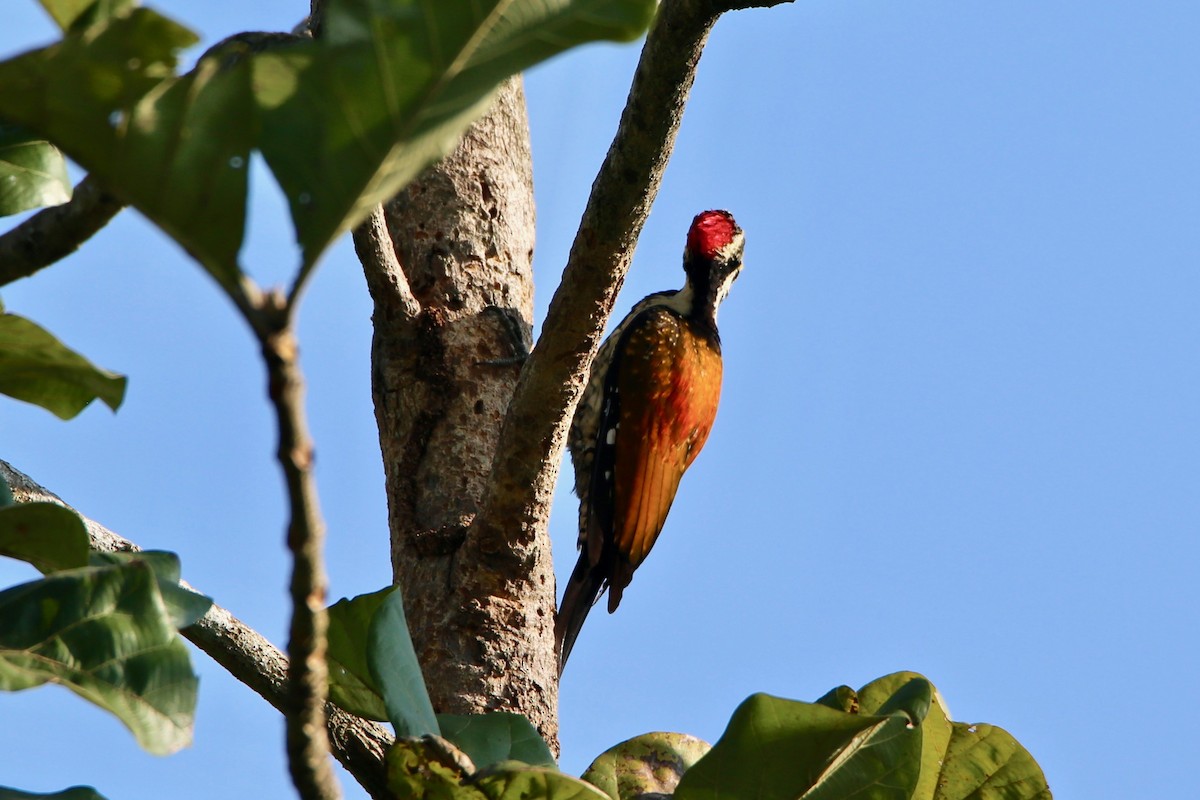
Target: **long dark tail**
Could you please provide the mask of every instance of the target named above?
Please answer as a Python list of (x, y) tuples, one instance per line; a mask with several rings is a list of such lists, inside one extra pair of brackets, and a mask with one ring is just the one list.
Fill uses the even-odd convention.
[(561, 675), (579, 633), (592, 607), (604, 588), (604, 569), (599, 565), (593, 567), (589, 562), (585, 547), (570, 577), (557, 615), (555, 629), (556, 643), (559, 654), (559, 675)]

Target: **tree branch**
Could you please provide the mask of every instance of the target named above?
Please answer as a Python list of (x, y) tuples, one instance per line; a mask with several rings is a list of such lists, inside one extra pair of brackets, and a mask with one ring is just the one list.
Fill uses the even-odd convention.
[(323, 561), (324, 524), (320, 515), (312, 472), (313, 448), (303, 411), (303, 379), (297, 362), (298, 348), (291, 323), (294, 309), (281, 296), (268, 294), (259, 310), (271, 323), (266, 334), (258, 337), (268, 374), (268, 394), (275, 412), (279, 435), (277, 455), (285, 480), (290, 513), (287, 542), (293, 561), (290, 589), (292, 608), (288, 647), (287, 753), (293, 782), (303, 800), (339, 800), (341, 793), (327, 757), (330, 751), (325, 712), (328, 691), (326, 591), (327, 583)]
[(398, 257), (387, 224), (383, 206), (377, 206), (365, 221), (353, 230), (352, 236), (357, 256), (362, 264), (367, 265), (367, 278), (372, 284), (372, 294), (377, 302), (393, 306), (401, 319), (415, 320), (422, 311), (422, 306), (413, 293)]
[[(287, 657), (265, 638), (235, 617), (230, 611), (214, 604), (201, 620), (180, 632), (188, 639), (236, 678), (280, 711), (285, 712), (288, 705), (287, 682)], [(393, 796), (387, 789), (383, 757), (394, 738), (385, 728), (330, 705), (327, 709), (329, 720), (328, 728), (335, 756), (374, 799), (388, 800)], [(9, 484), (18, 503), (49, 502), (71, 508), (67, 503), (6, 462), (0, 460), (0, 473)], [(137, 552), (143, 548), (84, 516), (92, 550), (99, 552)]]
[(695, 0), (663, 0), (645, 43), (618, 130), (597, 176), (559, 286), (551, 302), (537, 345), (523, 370), (504, 422), (487, 498), (468, 536), (466, 556), (458, 560), (464, 579), (488, 582), (499, 561), (519, 558), (550, 504), (566, 431), (615, 300), (627, 272), (633, 250), (655, 198), (679, 128), (685, 105), (708, 34), (722, 12), (736, 8), (776, 4), (781, 0), (748, 3)]
[(111, 220), (126, 204), (104, 190), (88, 175), (75, 187), (71, 200), (64, 204), (44, 209), (0, 236), (0, 285), (5, 285), (21, 278), (26, 277), (72, 253)]

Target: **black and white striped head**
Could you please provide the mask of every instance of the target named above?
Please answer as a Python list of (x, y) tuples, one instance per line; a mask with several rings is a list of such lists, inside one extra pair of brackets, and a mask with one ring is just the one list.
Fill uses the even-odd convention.
[(709, 210), (701, 213), (694, 218), (688, 233), (684, 257), (684, 267), (696, 312), (715, 323), (716, 309), (728, 294), (732, 284), (742, 269), (744, 246), (744, 233), (729, 212), (722, 210)]

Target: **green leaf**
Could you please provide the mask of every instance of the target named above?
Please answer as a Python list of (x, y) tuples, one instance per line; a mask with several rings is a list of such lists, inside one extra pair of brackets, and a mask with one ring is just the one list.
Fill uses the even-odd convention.
[(31, 209), (62, 204), (70, 199), (72, 191), (64, 159), (60, 151), (48, 142), (16, 126), (0, 125), (0, 216), (14, 214)]
[(58, 43), (28, 52), (0, 63), (0, 95), (3, 99), (3, 115), (7, 120), (23, 124), (47, 136), (71, 155), (80, 154), (80, 162), (91, 171), (101, 168), (109, 157), (117, 154), (119, 163), (105, 171), (119, 178), (132, 154), (112, 153), (129, 122), (127, 115), (136, 103), (174, 73), (179, 50), (198, 41), (194, 33), (150, 10), (138, 8), (80, 31), (71, 31)]
[(385, 757), (386, 779), (388, 787), (396, 798), (431, 800), (485, 800), (483, 793), (473, 787), (465, 785), (464, 781), (472, 773), (472, 765), (465, 763), (446, 747), (444, 741), (431, 736), (417, 738), (399, 739), (387, 750)]
[(72, 28), (94, 23), (118, 14), (126, 12), (134, 6), (133, 0), (39, 0), (40, 3), (64, 32)]
[(184, 247), (230, 292), (240, 290), (240, 271), (236, 263), (244, 232), (248, 161), (257, 128), (247, 65), (241, 62), (223, 70), (216, 59), (203, 59), (189, 75), (174, 77), (178, 50), (198, 41), (193, 32), (147, 9), (137, 8), (85, 28), (74, 26), (61, 42), (0, 63), (0, 115), (40, 132), (61, 148), (109, 189), (137, 208)]
[(856, 692), (843, 685), (812, 704), (754, 695), (739, 707), (724, 735), (711, 752), (684, 775), (674, 795), (679, 800), (722, 797), (795, 798), (802, 800), (841, 800), (848, 797), (869, 797), (873, 800), (1049, 800), (1051, 796), (1042, 772), (1030, 755), (1005, 732), (991, 726), (950, 723), (940, 696), (926, 679), (913, 672), (900, 672), (878, 679)]
[(0, 800), (104, 800), (106, 799), (91, 787), (75, 786), (59, 792), (46, 794), (26, 792), (6, 787), (0, 787)]
[(344, 709), (367, 718), (391, 721), (400, 736), (416, 736), (438, 732), (438, 726), (413, 647), (404, 615), (402, 596), (398, 588), (393, 586), (375, 592), (341, 600), (329, 608), (328, 653), (330, 672), (330, 699)]
[(650, 793), (668, 795), (674, 792), (682, 775), (711, 750), (711, 745), (698, 738), (678, 733), (649, 733), (625, 741), (608, 750), (592, 762), (582, 779), (603, 791), (613, 800), (630, 800)]
[(511, 760), (539, 766), (556, 767), (554, 757), (546, 743), (533, 725), (524, 715), (508, 712), (492, 712), (478, 715), (460, 715), (438, 714), (437, 721), (443, 736), (468, 755), (476, 766), (481, 767)]
[(0, 689), (14, 691), (56, 682), (117, 716), (129, 728), (143, 748), (158, 755), (176, 751), (190, 742), (198, 681), (190, 667), (188, 651), (172, 625), (152, 569), (144, 562), (107, 567), (92, 567), (62, 572), (0, 592)]
[(370, 624), (375, 613), (394, 588), (389, 587), (376, 592), (338, 601), (328, 609), (328, 659), (330, 686), (330, 700), (343, 709), (368, 719), (388, 721), (387, 709), (371, 674), (367, 658)]
[[(940, 696), (922, 676), (913, 672), (903, 671), (884, 676), (864, 686), (856, 696), (863, 713), (878, 714), (887, 705), (905, 697), (912, 688), (920, 689), (919, 703), (928, 702), (929, 706), (923, 717), (921, 729), (922, 740), (920, 760), (920, 775), (913, 792), (914, 798), (934, 798), (946, 749), (951, 736), (952, 725)], [(926, 700), (925, 687), (928, 687), (930, 700)]]
[(901, 709), (885, 716), (844, 713), (820, 704), (786, 700), (759, 694), (749, 697), (735, 712), (727, 730), (709, 753), (684, 775), (674, 796), (680, 800), (694, 800), (733, 796), (772, 799), (834, 800), (855, 795), (881, 800), (908, 800), (919, 775), (920, 734), (917, 720)]
[(89, 565), (101, 567), (113, 565), (144, 564), (151, 568), (157, 581), (160, 594), (166, 606), (172, 624), (177, 630), (187, 627), (198, 621), (214, 603), (211, 598), (181, 585), (181, 568), (178, 556), (172, 551), (144, 550), (134, 552), (92, 552), (89, 557)]
[(31, 321), (17, 315), (0, 313), (0, 393), (43, 407), (63, 419), (74, 417), (94, 399), (98, 398), (115, 411), (122, 402), (126, 386), (126, 378), (95, 366), (82, 356), (67, 347), (51, 334)]
[(490, 800), (526, 800), (530, 798), (541, 800), (607, 800), (607, 796), (598, 789), (590, 784), (552, 768), (528, 766), (511, 762), (492, 769), (482, 771), (472, 779), (472, 785)]
[(858, 694), (851, 688), (843, 685), (831, 690), (815, 702), (837, 710), (849, 713), (857, 713), (860, 709)]
[(255, 91), (263, 116), (262, 152), (288, 198), (307, 270), (311, 267), (332, 239), (366, 217), (373, 206), (390, 198), (430, 164), (453, 150), (466, 127), (485, 110), (497, 86), (511, 75), (572, 46), (598, 39), (633, 40), (645, 30), (657, 4), (651, 0), (548, 0), (516, 3), (499, 0), (332, 0), (327, 4), (324, 39), (275, 53), (262, 53), (254, 59)]
[(405, 618), (402, 595), (398, 587), (391, 587), (370, 620), (368, 635), (367, 659), (370, 675), (384, 702), (388, 718), (394, 727), (398, 737), (438, 734), (439, 729)]
[(25, 561), (44, 573), (86, 566), (88, 562), (89, 537), (83, 521), (74, 511), (48, 501), (8, 506), (0, 509), (0, 554)]
[(939, 800), (1051, 800), (1052, 796), (1042, 771), (1029, 753), (1009, 734), (1000, 728), (984, 724), (970, 725), (963, 723), (954, 723), (952, 737), (945, 755), (937, 793), (922, 796)]
[[(932, 704), (922, 726), (921, 776), (912, 796), (922, 800), (1046, 800), (1051, 797), (1044, 775), (1030, 754), (1005, 731), (990, 725), (951, 722), (939, 694), (934, 690)], [(875, 713), (891, 699), (903, 695), (907, 687), (917, 686), (926, 680), (914, 672), (898, 672), (876, 680), (861, 689), (859, 695), (864, 712)]]
[(249, 160), (258, 125), (249, 85), (250, 71), (244, 62), (223, 69), (216, 58), (205, 58), (188, 75), (162, 82), (136, 105), (117, 152), (127, 150), (136, 155), (136, 161), (125, 160), (120, 186), (135, 206), (181, 244), (229, 293), (241, 292), (241, 271), (237, 260), (244, 236)]
[(335, 236), (362, 220), (374, 205), (389, 198), (434, 161), (451, 151), (468, 125), (484, 111), (498, 84), (529, 66), (577, 44), (600, 39), (632, 40), (644, 30), (657, 6), (654, 0), (331, 0), (326, 11), (326, 34), (320, 41), (302, 40), (237, 59), (203, 58), (191, 74), (175, 78), (176, 52), (197, 39), (190, 31), (147, 9), (132, 8), (129, 0), (43, 0), (66, 34), (60, 43), (0, 63), (0, 116), (45, 135), (113, 192), (125, 199), (183, 245), (230, 294), (241, 291), (242, 276), (237, 261), (243, 235), (249, 152), (258, 146), (287, 196), (303, 255), (300, 282)]

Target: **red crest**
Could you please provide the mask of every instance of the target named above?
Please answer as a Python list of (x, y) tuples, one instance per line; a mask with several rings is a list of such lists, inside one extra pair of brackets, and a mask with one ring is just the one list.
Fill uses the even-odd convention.
[(694, 218), (687, 236), (687, 248), (693, 254), (710, 260), (716, 258), (722, 250), (732, 243), (739, 229), (731, 214), (723, 210), (709, 210), (701, 213)]

